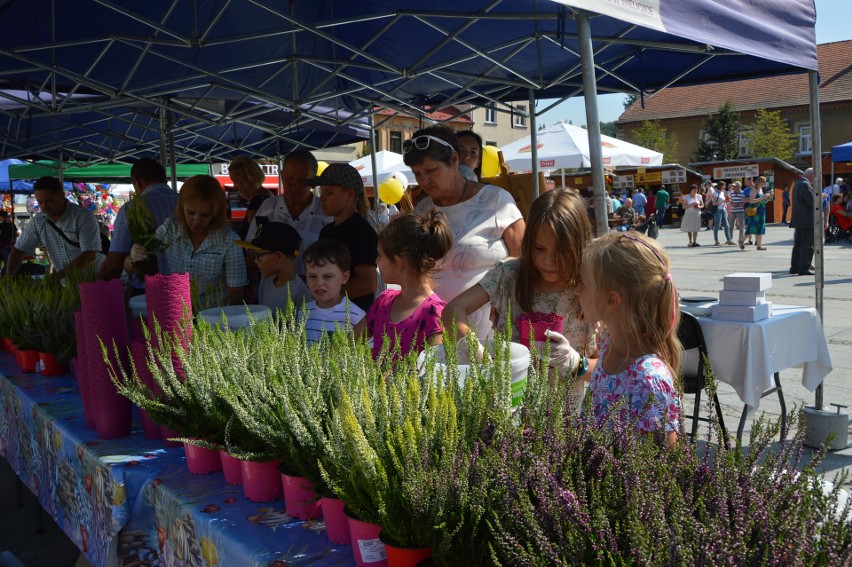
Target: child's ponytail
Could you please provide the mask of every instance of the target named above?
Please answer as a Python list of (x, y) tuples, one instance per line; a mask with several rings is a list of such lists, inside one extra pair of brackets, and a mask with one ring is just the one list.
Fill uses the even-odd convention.
[(383, 253), (390, 258), (401, 257), (407, 260), (409, 264), (421, 274), (429, 276), (433, 272), (438, 261), (446, 255), (452, 246), (453, 236), (442, 212), (433, 210), (424, 215), (410, 214), (402, 214), (395, 216), (379, 235), (378, 239)]

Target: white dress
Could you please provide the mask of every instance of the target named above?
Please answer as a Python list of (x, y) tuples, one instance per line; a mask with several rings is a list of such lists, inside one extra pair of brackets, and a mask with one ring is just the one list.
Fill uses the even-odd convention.
[[(434, 208), (444, 213), (453, 236), (453, 244), (448, 254), (437, 264), (432, 288), (442, 300), (449, 302), (465, 290), (477, 283), (493, 265), (507, 256), (508, 252), (502, 239), (504, 230), (523, 217), (510, 193), (497, 186), (485, 185), (469, 200), (447, 207), (435, 205), (430, 197), (425, 198), (416, 205), (416, 214), (423, 214)], [(491, 330), (489, 303), (469, 316), (470, 325), (477, 329), (478, 335), (484, 339)]]
[(686, 194), (683, 199), (684, 207), (685, 210), (680, 229), (683, 232), (698, 232), (701, 228), (701, 209), (692, 207), (692, 204), (697, 202), (699, 206), (703, 206), (703, 200), (700, 194), (694, 197), (690, 194)]

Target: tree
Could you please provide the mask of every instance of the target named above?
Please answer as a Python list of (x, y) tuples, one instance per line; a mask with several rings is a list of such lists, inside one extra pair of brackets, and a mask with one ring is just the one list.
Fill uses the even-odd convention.
[(745, 134), (745, 138), (750, 150), (749, 154), (755, 157), (775, 157), (784, 161), (790, 160), (794, 155), (797, 136), (791, 132), (787, 123), (782, 120), (780, 111), (768, 111), (759, 108), (753, 129)]
[(614, 138), (617, 137), (617, 133), (616, 122), (612, 121), (613, 122), (600, 122), (600, 133), (603, 135), (609, 136)]
[(719, 108), (718, 114), (709, 115), (705, 127), (707, 138), (699, 141), (698, 161), (714, 161), (735, 159), (739, 154), (739, 142), (740, 116), (734, 109), (732, 101), (728, 100)]
[(653, 121), (645, 120), (638, 129), (632, 132), (629, 141), (640, 146), (662, 153), (665, 161), (666, 156), (672, 157), (677, 147), (677, 143), (668, 137), (666, 128), (658, 121)]
[(624, 109), (627, 110), (639, 97), (639, 95), (635, 93), (631, 93), (633, 94), (627, 94), (623, 102)]

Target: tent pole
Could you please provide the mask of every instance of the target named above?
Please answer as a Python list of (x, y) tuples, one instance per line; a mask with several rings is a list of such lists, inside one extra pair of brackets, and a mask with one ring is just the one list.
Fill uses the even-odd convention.
[(170, 169), (170, 175), (172, 186), (176, 190), (177, 186), (176, 163), (175, 144), (174, 140), (173, 123), (174, 118), (173, 113), (169, 112), (167, 114), (167, 136), (169, 157)]
[(609, 231), (607, 213), (601, 143), (600, 124), (597, 103), (597, 94), (593, 47), (591, 37), (590, 17), (588, 12), (581, 10), (577, 13), (577, 22), (583, 79), (583, 86), (589, 144), (589, 151), (593, 188), (593, 200), (595, 208), (596, 226), (596, 235), (603, 235)]
[(378, 178), (376, 154), (376, 136), (374, 118), (374, 114), (371, 113), (369, 117), (371, 162), (374, 194), (374, 210), (378, 213), (380, 200), (378, 193)]
[[(817, 71), (809, 71), (810, 111), (810, 118), (812, 130), (812, 154), (814, 205), (814, 265), (816, 269), (815, 284), (815, 307), (822, 321), (823, 319), (824, 270), (823, 237), (824, 231), (822, 205), (822, 162), (821, 127), (819, 101), (819, 76)], [(815, 390), (815, 409), (820, 411), (824, 410), (823, 387), (821, 383)]]
[(166, 137), (167, 126), (166, 111), (165, 107), (159, 107), (159, 160), (161, 165), (164, 169), (168, 166), (166, 148), (167, 144)]
[(278, 172), (278, 195), (282, 195), (284, 193), (283, 188), (282, 174), (283, 172), (283, 157), (279, 152), (276, 159), (278, 169), (277, 174)]
[(63, 168), (64, 159), (62, 150), (60, 148), (59, 153), (58, 167), (57, 169), (59, 183), (64, 185), (64, 166)]
[(538, 182), (539, 178), (539, 163), (537, 155), (537, 124), (536, 115), (534, 110), (535, 100), (535, 90), (531, 88), (528, 90), (529, 96), (529, 109), (530, 125), (531, 153), (533, 180), (532, 190), (534, 200), (539, 197), (541, 189)]

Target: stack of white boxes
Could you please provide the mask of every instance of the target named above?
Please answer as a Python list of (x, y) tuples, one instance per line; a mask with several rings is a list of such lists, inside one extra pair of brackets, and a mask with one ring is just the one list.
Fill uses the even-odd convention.
[(772, 283), (771, 273), (736, 273), (725, 276), (723, 282), (723, 289), (720, 293), (719, 303), (712, 306), (711, 315), (713, 319), (733, 321), (754, 322), (769, 318), (772, 312), (772, 303), (765, 300), (765, 291), (770, 288)]

